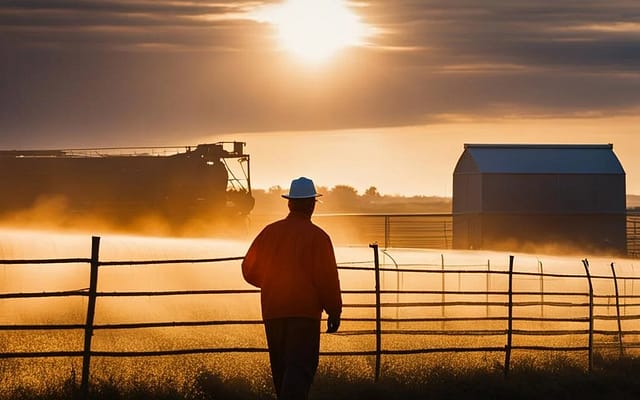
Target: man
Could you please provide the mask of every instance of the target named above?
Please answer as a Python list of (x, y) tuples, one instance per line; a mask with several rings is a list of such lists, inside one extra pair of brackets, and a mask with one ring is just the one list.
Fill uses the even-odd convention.
[(321, 315), (323, 310), (328, 314), (327, 333), (334, 333), (339, 329), (342, 304), (339, 279), (333, 247), (329, 236), (320, 228), (312, 223), (311, 218), (318, 195), (312, 180), (302, 177), (292, 181), (288, 195), (283, 195), (288, 201), (289, 213), (287, 217), (264, 228), (251, 244), (242, 264), (243, 276), (247, 282), (261, 289), (261, 304), (273, 379), (278, 400), (307, 398), (318, 365)]

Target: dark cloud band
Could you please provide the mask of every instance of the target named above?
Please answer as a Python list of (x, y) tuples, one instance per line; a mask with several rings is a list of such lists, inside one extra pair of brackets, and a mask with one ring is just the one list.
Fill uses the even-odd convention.
[(170, 135), (179, 130), (186, 132), (223, 132), (286, 129), (327, 129), (406, 125), (430, 122), (448, 114), (475, 116), (499, 115), (504, 112), (536, 116), (557, 116), (596, 113), (616, 115), (640, 108), (640, 3), (634, 0), (543, 0), (539, 1), (467, 0), (372, 0), (353, 3), (354, 10), (378, 31), (365, 48), (348, 50), (328, 66), (308, 72), (278, 51), (271, 26), (252, 20), (247, 11), (268, 2), (250, 1), (205, 2), (179, 1), (116, 1), (8, 0), (0, 3), (0, 131), (7, 137), (78, 135), (84, 131), (95, 135), (140, 134)]

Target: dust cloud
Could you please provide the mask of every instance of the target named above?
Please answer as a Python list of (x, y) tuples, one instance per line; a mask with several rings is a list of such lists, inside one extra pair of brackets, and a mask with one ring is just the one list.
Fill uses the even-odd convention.
[(66, 196), (56, 195), (54, 196), (41, 196), (31, 205), (0, 213), (0, 227), (21, 229), (47, 230), (56, 232), (79, 233), (86, 232), (112, 234), (131, 234), (160, 237), (229, 237), (244, 239), (249, 234), (248, 217), (237, 215), (215, 215), (206, 212), (193, 216), (186, 216), (176, 208), (175, 215), (154, 211), (152, 206), (146, 211), (128, 210), (124, 207), (88, 206), (82, 209), (72, 208)]
[[(401, 249), (388, 249), (379, 254), (382, 265), (382, 289), (390, 292), (382, 295), (383, 311), (384, 349), (403, 350), (446, 347), (504, 346), (505, 320), (464, 321), (470, 317), (504, 317), (508, 279), (503, 272), (508, 270), (509, 254), (504, 252)], [(258, 293), (245, 294), (117, 297), (98, 297), (95, 325), (149, 322), (251, 320), (257, 323), (248, 325), (130, 329), (96, 329), (92, 347), (97, 351), (147, 351), (201, 348), (265, 347)], [(558, 306), (553, 303), (583, 304), (588, 287), (580, 257), (516, 253), (514, 270), (523, 273), (571, 274), (576, 277), (547, 277), (543, 280), (533, 275), (515, 275), (514, 290), (529, 294), (515, 296), (515, 301), (526, 303), (514, 310), (517, 317), (571, 317), (588, 315), (586, 306)], [(239, 260), (202, 264), (190, 263), (155, 265), (101, 266), (98, 282), (99, 293), (225, 289), (254, 289), (242, 280)], [(348, 291), (372, 291), (376, 285), (372, 268), (373, 252), (367, 245), (337, 246), (336, 255), (341, 266), (364, 267), (367, 271), (340, 269), (345, 305), (340, 335), (323, 335), (322, 351), (370, 351), (375, 348), (375, 336), (362, 333), (374, 330), (374, 294)], [(115, 234), (102, 234), (100, 256), (101, 261), (202, 259), (243, 256), (251, 239), (178, 238)], [(224, 354), (224, 363), (219, 356), (211, 355), (142, 359), (96, 358), (93, 375), (104, 379), (189, 373), (204, 368), (214, 368), (225, 376), (249, 376), (268, 369), (266, 356)], [(91, 234), (51, 230), (2, 228), (0, 232), (0, 260), (90, 257)], [(14, 293), (75, 290), (88, 287), (89, 269), (87, 263), (53, 265), (0, 265), (0, 293)], [(85, 297), (45, 299), (0, 299), (0, 324), (84, 324), (87, 304)], [(631, 277), (637, 277), (636, 260), (595, 257), (589, 259), (591, 272), (594, 276), (594, 293), (605, 297), (613, 294), (610, 266), (614, 261), (618, 275), (625, 315), (638, 314), (640, 306), (635, 305), (632, 296), (640, 295), (640, 288)], [(82, 348), (82, 331), (9, 331), (0, 331), (0, 350), (4, 352), (78, 350)], [(56, 361), (56, 369), (42, 360), (3, 361), (5, 376), (2, 386), (33, 381), (33, 374), (53, 374), (55, 379), (64, 379), (71, 369), (78, 369), (78, 359), (63, 358)], [(514, 345), (576, 346), (585, 344), (586, 334), (567, 334), (556, 336), (522, 336), (514, 338)], [(371, 358), (366, 357), (323, 358), (321, 367), (349, 371), (357, 377), (372, 372)], [(541, 331), (585, 329), (585, 322), (522, 322), (514, 323), (514, 329), (532, 329)], [(397, 371), (407, 371), (445, 359), (431, 356), (394, 357), (385, 361)], [(476, 356), (445, 356), (451, 366), (501, 362), (503, 353), (480, 354)], [(615, 303), (609, 296), (597, 300), (596, 313), (609, 316), (616, 315)], [(614, 320), (597, 320), (595, 329), (616, 331)], [(625, 330), (640, 330), (638, 319), (623, 320)], [(406, 321), (413, 318), (435, 318), (431, 321)], [(175, 364), (189, 364), (184, 370), (176, 371)], [(399, 291), (425, 291), (429, 293), (395, 293)], [(549, 293), (576, 293), (568, 297)], [(496, 294), (472, 294), (492, 290)], [(397, 272), (396, 267), (412, 271)], [(482, 329), (485, 334), (472, 334)]]
[(597, 246), (584, 243), (578, 244), (574, 244), (565, 240), (561, 242), (552, 240), (548, 241), (535, 241), (537, 242), (524, 241), (521, 239), (507, 239), (498, 241), (497, 240), (491, 241), (488, 245), (491, 249), (495, 249), (505, 251), (513, 251), (526, 254), (553, 255), (568, 257), (575, 257), (596, 256), (602, 258), (608, 258), (615, 259), (621, 256), (619, 252), (615, 253), (614, 251), (605, 249)]

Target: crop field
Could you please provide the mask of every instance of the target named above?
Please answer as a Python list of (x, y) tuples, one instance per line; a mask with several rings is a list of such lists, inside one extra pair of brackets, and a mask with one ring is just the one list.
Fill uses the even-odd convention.
[[(349, 393), (352, 383), (365, 391), (404, 393), (407, 388), (425, 388), (424, 377), (447, 377), (449, 384), (464, 375), (471, 382), (480, 370), (490, 381), (504, 375), (506, 338), (511, 337), (512, 376), (529, 367), (544, 372), (566, 365), (566, 370), (584, 373), (590, 368), (589, 353), (597, 366), (620, 357), (633, 360), (640, 345), (640, 282), (636, 282), (637, 259), (588, 258), (594, 293), (590, 319), (589, 285), (581, 255), (562, 256), (514, 254), (511, 307), (509, 300), (509, 254), (483, 251), (388, 249), (380, 252), (380, 302), (376, 308), (373, 250), (366, 246), (336, 248), (345, 307), (340, 333), (322, 336), (320, 372), (312, 395), (316, 398), (335, 398), (337, 392)], [(154, 392), (177, 398), (206, 398), (207, 390), (230, 391), (225, 398), (271, 398), (272, 394), (258, 295), (242, 279), (239, 259), (220, 262), (100, 266), (92, 345), (91, 380), (95, 395), (124, 389), (142, 391), (152, 398)], [(0, 396), (9, 399), (20, 393), (36, 396), (75, 390), (81, 378), (82, 357), (65, 355), (52, 357), (25, 356), (29, 353), (82, 351), (88, 300), (86, 296), (34, 297), (0, 297)], [(177, 239), (106, 235), (101, 238), (101, 261), (203, 259), (243, 256), (249, 242), (212, 239)], [(6, 295), (80, 290), (89, 287), (89, 267), (86, 263), (40, 264), (0, 264), (0, 293)], [(84, 234), (5, 229), (0, 230), (0, 260), (23, 260), (90, 257), (91, 236)], [(207, 294), (153, 295), (175, 291), (221, 291)], [(614, 263), (618, 288), (617, 298), (610, 263)], [(57, 325), (76, 325), (75, 329), (53, 329)], [(384, 391), (374, 384), (376, 377), (386, 385)], [(152, 353), (182, 351), (186, 354), (161, 355)], [(163, 322), (170, 326), (139, 326)]]

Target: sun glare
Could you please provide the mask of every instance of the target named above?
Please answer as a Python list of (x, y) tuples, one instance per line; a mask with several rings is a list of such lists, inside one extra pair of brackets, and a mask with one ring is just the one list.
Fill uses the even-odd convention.
[(365, 25), (361, 22), (359, 17), (348, 8), (343, 0), (288, 0), (282, 4), (263, 10), (259, 14), (259, 18), (276, 26), (278, 39), (280, 46), (306, 62), (317, 63), (325, 61), (338, 51), (346, 47), (361, 45), (366, 33)]

